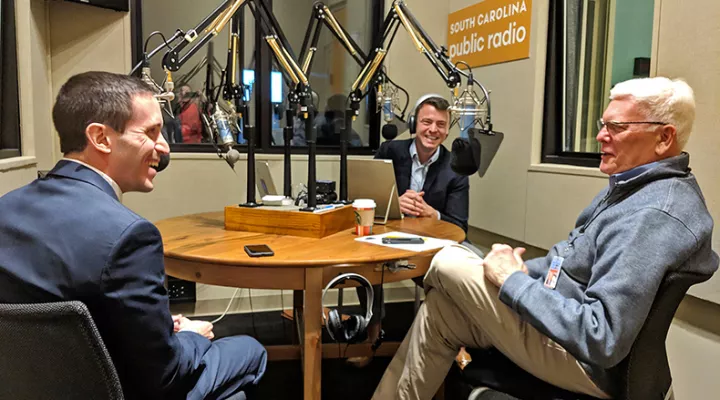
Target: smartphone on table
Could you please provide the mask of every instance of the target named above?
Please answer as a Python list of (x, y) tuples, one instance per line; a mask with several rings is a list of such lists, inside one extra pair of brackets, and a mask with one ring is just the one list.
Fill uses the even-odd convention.
[(425, 240), (421, 237), (382, 237), (382, 244), (423, 244)]
[(245, 245), (244, 248), (245, 252), (251, 257), (273, 256), (274, 252), (270, 248), (270, 247), (264, 244), (260, 244), (256, 245)]

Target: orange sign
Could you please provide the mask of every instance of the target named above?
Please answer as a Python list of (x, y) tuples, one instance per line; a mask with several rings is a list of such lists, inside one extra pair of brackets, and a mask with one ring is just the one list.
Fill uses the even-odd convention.
[(473, 67), (510, 61), (529, 57), (532, 0), (486, 0), (482, 2), (450, 14), (448, 18), (448, 45), (450, 59), (454, 62), (463, 61)]

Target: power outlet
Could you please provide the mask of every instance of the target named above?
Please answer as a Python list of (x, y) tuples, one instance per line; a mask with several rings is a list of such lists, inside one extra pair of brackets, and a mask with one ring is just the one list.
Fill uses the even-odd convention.
[(196, 302), (196, 283), (168, 276), (167, 281), (167, 287), (170, 303), (181, 303)]

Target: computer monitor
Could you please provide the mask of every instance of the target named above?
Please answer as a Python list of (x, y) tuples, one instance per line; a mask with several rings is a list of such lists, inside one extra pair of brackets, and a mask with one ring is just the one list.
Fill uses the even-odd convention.
[(361, 199), (372, 199), (376, 202), (375, 219), (375, 223), (383, 224), (392, 219), (402, 219), (403, 216), (400, 210), (399, 201), (392, 160), (374, 159), (348, 159), (347, 164), (348, 186), (348, 196), (350, 200)]
[[(278, 71), (271, 71), (271, 103), (283, 103), (283, 84), (282, 73)], [(243, 69), (243, 83), (246, 87), (245, 92), (245, 98), (249, 100), (255, 80), (255, 70)]]
[(259, 161), (259, 160), (255, 162), (256, 176), (256, 185), (261, 198), (268, 195), (278, 195), (270, 171), (269, 165), (267, 161)]

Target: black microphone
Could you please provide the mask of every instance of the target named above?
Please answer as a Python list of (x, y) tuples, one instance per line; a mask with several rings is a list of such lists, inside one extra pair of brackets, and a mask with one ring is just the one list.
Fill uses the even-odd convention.
[(158, 172), (160, 172), (164, 170), (169, 165), (170, 161), (170, 155), (168, 154), (161, 154), (158, 166), (153, 166), (154, 169)]
[(391, 140), (395, 139), (398, 135), (398, 129), (396, 125), (388, 123), (382, 127), (382, 137), (387, 140)]
[(481, 154), (481, 145), (478, 139), (471, 133), (468, 138), (458, 138), (453, 141), (452, 146), (452, 150), (451, 169), (456, 173), (460, 175), (467, 176), (471, 175), (478, 171), (480, 166)]

